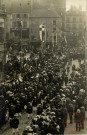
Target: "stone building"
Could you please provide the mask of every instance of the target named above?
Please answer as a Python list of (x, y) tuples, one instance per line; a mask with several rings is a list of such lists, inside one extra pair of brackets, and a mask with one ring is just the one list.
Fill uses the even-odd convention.
[(6, 16), (6, 12), (5, 11), (1, 6), (0, 11), (0, 42), (4, 42), (5, 34), (6, 33), (4, 33), (6, 28), (5, 26)]
[(77, 8), (73, 6), (72, 5), (70, 10), (66, 12), (66, 32), (69, 36), (70, 33), (81, 33), (83, 30), (86, 24), (86, 12), (84, 11), (82, 11), (81, 7)]
[(39, 26), (42, 24), (44, 24), (46, 29), (46, 42), (51, 42), (55, 40), (57, 41), (58, 40), (58, 36), (60, 32), (61, 31), (65, 31), (65, 20), (66, 4), (66, 0), (55, 0), (55, 3), (54, 0), (25, 0), (27, 1), (21, 0), (17, 1), (15, 0), (8, 3), (7, 0), (3, 0), (4, 5), (5, 3), (7, 15), (6, 31), (7, 35), (7, 39), (14, 38), (18, 38), (27, 40), (36, 42), (36, 41), (40, 40), (39, 35)]
[(24, 4), (25, 3), (12, 3), (12, 4), (6, 7), (7, 15), (7, 37), (8, 39), (13, 38), (19, 38), (28, 39), (29, 37), (29, 9), (30, 11), (28, 3)]
[(45, 27), (45, 35), (46, 39), (45, 37), (46, 42), (52, 42), (52, 40), (55, 41), (55, 40), (58, 41), (58, 36), (60, 32), (60, 31), (64, 31), (65, 27), (65, 17), (66, 5), (66, 1), (64, 0), (58, 1), (60, 0), (55, 0), (55, 2), (52, 0), (46, 0), (42, 1), (38, 0), (33, 0), (32, 9), (32, 11), (30, 17), (30, 41), (36, 42), (40, 40), (39, 29), (40, 25), (44, 25)]

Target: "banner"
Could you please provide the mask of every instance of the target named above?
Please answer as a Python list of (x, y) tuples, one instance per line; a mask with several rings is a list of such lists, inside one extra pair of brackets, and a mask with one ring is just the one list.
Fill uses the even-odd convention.
[(40, 25), (39, 28), (39, 33), (41, 42), (42, 41), (44, 41), (45, 35), (46, 30), (45, 25)]

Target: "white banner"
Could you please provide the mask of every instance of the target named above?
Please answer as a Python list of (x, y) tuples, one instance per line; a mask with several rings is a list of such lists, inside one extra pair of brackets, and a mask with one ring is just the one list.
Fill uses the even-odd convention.
[(43, 36), (43, 31), (45, 35), (46, 34), (46, 30), (45, 25), (42, 25), (42, 23), (39, 27), (39, 34), (41, 41), (43, 41), (43, 37), (46, 35)]

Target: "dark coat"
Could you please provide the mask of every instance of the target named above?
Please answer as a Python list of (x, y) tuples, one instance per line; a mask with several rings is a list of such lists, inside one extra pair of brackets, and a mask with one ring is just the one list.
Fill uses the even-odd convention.
[(85, 120), (85, 111), (82, 111), (81, 109), (81, 116), (82, 120)]
[(81, 113), (76, 112), (75, 118), (76, 122), (76, 123), (80, 123), (82, 119)]
[(72, 114), (73, 116), (73, 105), (71, 104), (69, 104), (68, 108), (68, 112)]
[(33, 109), (31, 105), (28, 105), (27, 108), (26, 112), (27, 110), (27, 113), (31, 114)]
[(37, 110), (37, 115), (39, 115), (43, 112), (43, 108), (42, 107), (38, 107)]
[(20, 121), (16, 118), (14, 118), (10, 120), (10, 126), (13, 128), (18, 128), (19, 122)]
[(12, 118), (13, 118), (13, 117), (16, 112), (15, 106), (11, 106), (9, 109), (9, 117)]
[(16, 112), (19, 113), (22, 111), (21, 106), (22, 105), (18, 104), (16, 106)]
[(37, 100), (35, 98), (33, 101), (33, 106), (36, 107), (37, 105)]

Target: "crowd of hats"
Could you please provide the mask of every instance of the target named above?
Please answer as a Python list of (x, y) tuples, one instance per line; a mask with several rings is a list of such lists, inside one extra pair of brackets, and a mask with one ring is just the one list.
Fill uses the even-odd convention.
[(45, 52), (45, 54), (37, 54), (39, 55), (38, 59), (33, 58), (34, 53), (31, 57), (31, 58), (27, 60), (25, 58), (22, 63), (18, 60), (16, 56), (11, 59), (13, 60), (8, 61), (6, 65), (7, 70), (6, 71), (6, 81), (5, 83), (1, 85), (2, 89), (1, 95), (2, 93), (5, 99), (5, 106), (6, 108), (9, 112), (9, 117), (11, 117), (12, 118), (15, 114), (20, 112), (25, 109), (25, 106), (27, 106), (29, 102), (33, 105), (32, 106), (37, 108), (37, 110), (41, 108), (43, 108), (42, 109), (34, 119), (32, 120), (31, 127), (27, 127), (27, 131), (30, 132), (35, 132), (41, 134), (55, 133), (56, 134), (64, 133), (65, 126), (64, 119), (66, 115), (67, 115), (66, 110), (68, 106), (68, 102), (70, 102), (74, 104), (72, 105), (78, 104), (78, 108), (85, 105), (83, 101), (83, 99), (87, 99), (85, 97), (85, 78), (86, 80), (85, 71), (85, 65), (81, 63), (79, 68), (74, 67), (73, 65), (71, 77), (69, 78), (68, 79), (66, 63), (71, 61), (71, 58), (69, 61), (69, 56), (61, 50), (61, 52), (55, 52), (55, 54), (52, 53), (54, 52)]

